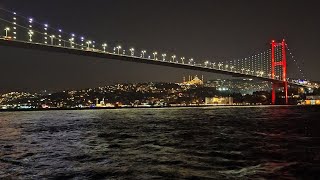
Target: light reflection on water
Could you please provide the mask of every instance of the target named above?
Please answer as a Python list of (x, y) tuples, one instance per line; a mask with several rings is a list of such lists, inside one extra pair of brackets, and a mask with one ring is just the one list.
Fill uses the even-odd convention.
[(19, 112), (12, 112), (0, 113), (0, 178), (17, 179), (37, 179), (41, 178), (66, 179), (101, 179), (118, 178), (123, 179), (182, 178), (215, 179), (280, 178), (287, 178), (298, 177), (306, 179), (317, 178), (320, 171), (320, 111), (320, 107), (306, 107), (284, 106), (262, 107), (228, 107), (194, 108), (142, 109), (93, 110), (73, 111)]

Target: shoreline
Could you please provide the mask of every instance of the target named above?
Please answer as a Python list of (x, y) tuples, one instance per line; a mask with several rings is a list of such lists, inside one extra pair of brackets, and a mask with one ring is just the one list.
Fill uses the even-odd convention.
[(40, 108), (20, 109), (0, 109), (0, 112), (17, 112), (22, 111), (20, 112), (35, 111), (55, 111), (82, 110), (94, 110), (113, 109), (152, 109), (179, 108), (190, 108), (209, 107), (254, 107), (271, 106), (275, 106), (273, 107), (280, 106), (304, 106), (302, 105), (183, 105), (179, 106), (150, 106), (130, 107), (96, 107), (92, 108), (88, 107), (84, 108)]

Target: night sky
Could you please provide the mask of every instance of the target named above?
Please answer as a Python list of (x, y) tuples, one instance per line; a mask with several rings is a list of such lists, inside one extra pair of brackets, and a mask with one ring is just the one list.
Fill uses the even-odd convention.
[[(52, 1), (36, 0), (0, 0), (0, 7), (8, 9), (33, 18), (40, 22), (47, 23), (55, 27), (61, 27), (64, 31), (71, 32), (96, 40), (106, 41), (110, 45), (121, 45), (126, 48), (134, 47), (138, 49), (142, 48), (151, 51), (165, 52), (169, 54), (174, 53), (178, 56), (193, 57), (197, 59), (208, 59), (212, 61), (222, 59), (242, 58), (267, 49), (272, 39), (280, 40), (285, 38), (304, 71), (307, 78), (316, 81), (320, 81), (320, 45), (320, 25), (319, 21), (320, 15), (316, 1), (270, 0), (266, 1), (246, 0), (241, 1), (237, 0), (149, 0), (104, 0), (76, 1), (56, 0)], [(91, 58), (64, 54), (0, 47), (0, 92), (6, 92), (15, 90), (24, 91), (34, 91), (42, 89), (55, 90), (94, 87), (103, 86), (114, 83), (162, 81), (181, 82), (183, 76), (204, 74), (206, 79), (221, 78), (218, 75), (151, 65), (131, 63), (105, 59)]]

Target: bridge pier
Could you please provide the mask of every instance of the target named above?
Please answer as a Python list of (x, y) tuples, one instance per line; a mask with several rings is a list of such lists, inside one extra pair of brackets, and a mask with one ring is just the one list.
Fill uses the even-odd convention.
[(271, 97), (272, 101), (272, 105), (275, 105), (276, 103), (276, 89), (282, 86), (283, 88), (285, 100), (285, 104), (288, 105), (289, 101), (288, 103), (288, 83), (287, 81), (282, 83), (277, 83), (273, 82), (272, 85)]

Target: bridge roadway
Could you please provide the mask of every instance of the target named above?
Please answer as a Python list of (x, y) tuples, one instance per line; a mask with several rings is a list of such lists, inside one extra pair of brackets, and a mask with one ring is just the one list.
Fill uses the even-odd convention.
[[(0, 37), (0, 45), (3, 46), (13, 47), (20, 48), (38, 50), (51, 52), (64, 53), (92, 57), (107, 59), (119, 60), (123, 61), (141, 63), (149, 64), (158, 65), (176, 68), (186, 69), (205, 72), (220, 74), (227, 75), (235, 77), (240, 77), (253, 79), (275, 83), (283, 83), (283, 81), (262, 77), (234, 72), (204, 67), (193, 65), (177, 63), (159, 60), (155, 60), (151, 59), (138, 57), (134, 56), (125, 55), (121, 55), (110, 53), (105, 52), (98, 50), (92, 51), (94, 50), (84, 50), (73, 48), (42, 44), (43, 43), (33, 43), (22, 41), (10, 40), (6, 40)], [(289, 85), (302, 86), (301, 84), (291, 83), (293, 82), (288, 82)]]

